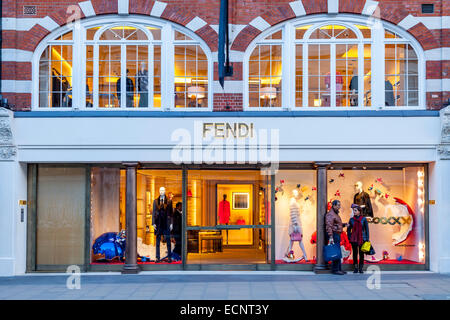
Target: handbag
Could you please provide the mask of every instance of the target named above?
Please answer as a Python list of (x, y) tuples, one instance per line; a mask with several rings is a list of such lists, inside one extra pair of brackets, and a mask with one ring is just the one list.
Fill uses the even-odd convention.
[(290, 236), (290, 240), (293, 241), (301, 241), (302, 239), (302, 233), (298, 232), (293, 232)]
[(374, 255), (375, 253), (375, 251), (372, 245), (371, 244), (369, 252), (365, 253), (367, 255)]
[(361, 251), (365, 253), (368, 253), (370, 251), (371, 245), (370, 241), (366, 241), (366, 243), (365, 241), (361, 247)]
[(328, 244), (330, 245), (325, 245), (323, 249), (323, 254), (325, 262), (339, 260), (342, 258), (342, 254), (340, 246), (340, 244)]

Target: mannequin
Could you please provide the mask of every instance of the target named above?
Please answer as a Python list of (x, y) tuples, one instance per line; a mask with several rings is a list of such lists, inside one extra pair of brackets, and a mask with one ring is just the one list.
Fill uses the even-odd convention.
[(369, 194), (363, 191), (363, 182), (359, 181), (355, 183), (355, 190), (356, 194), (354, 195), (354, 199), (353, 203), (359, 205), (362, 209), (363, 213), (362, 211), (363, 216), (366, 216), (373, 217), (373, 210)]
[[(289, 229), (288, 234), (289, 232), (290, 240), (289, 245), (287, 249), (286, 254), (283, 260), (287, 262), (297, 262), (303, 259), (307, 262), (307, 257), (305, 248), (303, 242), (302, 243), (303, 234), (299, 212), (299, 206), (298, 202), (299, 193), (297, 189), (292, 190), (292, 197), (291, 197), (289, 206), (290, 210), (290, 220)], [(298, 241), (300, 247), (303, 253), (303, 257), (301, 258), (295, 259), (293, 255), (293, 251), (292, 249), (294, 241)]]
[(358, 102), (358, 72), (357, 68), (354, 68), (353, 71), (353, 75), (350, 82), (349, 89), (351, 91), (350, 94), (350, 105), (353, 106), (357, 106)]
[(139, 108), (148, 107), (148, 72), (145, 61), (141, 65), (139, 70), (137, 74), (137, 88), (140, 95), (139, 104)]
[[(218, 211), (219, 219), (219, 224), (224, 224), (228, 225), (229, 224), (230, 214), (230, 205), (229, 201), (225, 200), (227, 199), (227, 195), (225, 193), (223, 196), (223, 200), (219, 202), (219, 213)], [(228, 230), (226, 230), (227, 238), (226, 244), (228, 244)]]
[(164, 187), (159, 188), (160, 196), (153, 201), (153, 219), (156, 237), (156, 262), (160, 262), (160, 246), (161, 236), (164, 236), (164, 241), (166, 242), (168, 253), (168, 262), (171, 263), (171, 249), (170, 232), (173, 228), (172, 220), (173, 212), (172, 201), (165, 195), (166, 191)]
[[(134, 105), (134, 99), (133, 101), (134, 95), (134, 85), (133, 81), (129, 76), (129, 69), (126, 69), (126, 107), (133, 107)], [(121, 100), (121, 77), (119, 77), (116, 83), (116, 93), (120, 106)]]

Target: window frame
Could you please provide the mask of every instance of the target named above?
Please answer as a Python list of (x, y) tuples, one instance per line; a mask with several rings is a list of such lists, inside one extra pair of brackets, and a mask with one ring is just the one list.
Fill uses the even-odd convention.
[[(372, 18), (348, 14), (340, 14), (336, 16), (322, 14), (309, 17), (304, 17), (291, 20), (279, 25), (269, 28), (256, 37), (248, 47), (244, 55), (243, 68), (244, 85), (243, 106), (244, 111), (332, 111), (337, 110), (344, 111), (375, 110), (426, 110), (426, 91), (425, 81), (426, 71), (424, 50), (416, 39), (405, 30), (388, 22)], [(357, 35), (359, 39), (342, 41), (342, 43), (358, 43), (359, 48), (358, 61), (358, 73), (363, 72), (364, 58), (364, 44), (371, 44), (371, 93), (372, 97), (371, 106), (364, 106), (360, 104), (365, 90), (358, 90), (358, 106), (339, 106), (321, 107), (307, 106), (308, 102), (304, 98), (309, 96), (309, 91), (305, 90), (305, 84), (308, 80), (307, 67), (305, 70), (305, 59), (303, 59), (303, 107), (295, 107), (296, 88), (295, 83), (295, 67), (285, 67), (289, 66), (295, 66), (296, 60), (295, 48), (297, 44), (303, 44), (303, 52), (307, 51), (306, 43), (320, 43), (321, 39), (312, 41), (308, 37), (315, 29), (325, 25), (340, 25), (348, 27)], [(281, 107), (262, 108), (249, 106), (249, 58), (253, 51), (258, 45), (267, 43), (264, 39), (279, 30), (283, 30), (282, 46), (283, 54), (282, 79), (283, 83), (282, 90), (282, 103)], [(417, 56), (418, 64), (418, 106), (402, 106), (388, 107), (384, 106), (385, 96), (384, 82), (385, 76), (385, 47), (387, 43), (410, 44)], [(296, 27), (304, 26), (311, 25), (303, 36), (303, 40), (296, 40), (295, 35)], [(353, 25), (361, 25), (371, 27), (371, 38), (364, 38), (359, 29)], [(384, 39), (385, 30), (398, 34), (402, 38), (390, 39)], [(325, 39), (329, 44), (338, 42), (339, 38), (332, 42)]]
[[(201, 111), (213, 111), (213, 63), (212, 54), (209, 48), (203, 40), (191, 30), (168, 21), (152, 17), (136, 15), (123, 16), (115, 15), (107, 15), (99, 17), (89, 17), (63, 26), (50, 33), (40, 42), (33, 53), (32, 64), (32, 111), (93, 111), (106, 110), (111, 112), (118, 111), (178, 111), (182, 112)], [(136, 27), (145, 32), (146, 26), (153, 26), (161, 29), (161, 40), (153, 40), (152, 34), (147, 41), (149, 48), (155, 46), (151, 43), (161, 43), (161, 108), (152, 107), (153, 103), (153, 80), (149, 82), (149, 108), (128, 108), (123, 104), (117, 108), (102, 108), (95, 104), (90, 108), (86, 108), (86, 45), (94, 45), (94, 69), (99, 62), (95, 60), (95, 53), (101, 43), (110, 43), (114, 42), (118, 45), (126, 45), (125, 42), (136, 44), (144, 42), (140, 40), (112, 41), (98, 40), (99, 35), (105, 30), (118, 25), (123, 25)], [(174, 61), (174, 44), (192, 44), (199, 45), (208, 59), (208, 73), (207, 96), (208, 106), (204, 108), (175, 108), (174, 82), (175, 78)], [(62, 108), (39, 107), (39, 64), (41, 55), (49, 44), (71, 43), (73, 60), (72, 67), (72, 107)], [(96, 32), (93, 40), (86, 40), (86, 29), (101, 26)], [(192, 39), (183, 41), (175, 40), (175, 31), (179, 31)], [(73, 32), (73, 40), (54, 40), (69, 31)], [(94, 87), (90, 90), (95, 91), (95, 82), (99, 81), (94, 70)], [(94, 92), (94, 96), (99, 94)]]

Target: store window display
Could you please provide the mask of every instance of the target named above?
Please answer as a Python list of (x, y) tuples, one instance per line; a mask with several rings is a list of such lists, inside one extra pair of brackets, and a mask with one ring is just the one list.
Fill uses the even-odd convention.
[[(367, 220), (370, 231), (370, 239), (375, 255), (365, 255), (365, 263), (396, 264), (425, 264), (425, 211), (424, 207), (425, 197), (424, 183), (425, 179), (424, 167), (418, 166), (391, 166), (383, 168), (357, 167), (344, 168), (334, 168), (328, 171), (328, 201), (340, 200), (342, 204), (341, 214), (343, 222), (348, 222), (353, 216), (352, 203), (361, 206), (362, 214)], [(353, 263), (351, 256), (344, 262)]]
[[(181, 185), (181, 170), (137, 170), (137, 243), (138, 263), (150, 264), (159, 263), (181, 263), (181, 238), (177, 237), (181, 232), (181, 202), (182, 198)], [(91, 264), (111, 264), (124, 263), (125, 257), (126, 235), (126, 172), (118, 168), (93, 168), (91, 172), (91, 241), (92, 245)], [(172, 258), (172, 247), (171, 242), (175, 242), (175, 249), (178, 253)], [(179, 203), (178, 208), (173, 208), (173, 203)], [(174, 214), (178, 209), (178, 215)]]
[(275, 198), (276, 223), (275, 234), (275, 256), (277, 264), (294, 263), (315, 263), (316, 247), (316, 241), (315, 236), (316, 232), (316, 209), (317, 189), (315, 184), (316, 174), (315, 170), (279, 170), (276, 175)]

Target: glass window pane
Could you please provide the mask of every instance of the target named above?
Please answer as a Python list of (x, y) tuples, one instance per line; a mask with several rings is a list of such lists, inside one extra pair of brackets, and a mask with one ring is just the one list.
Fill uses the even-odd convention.
[(86, 183), (86, 169), (82, 168), (47, 168), (38, 166), (37, 197), (37, 215), (36, 238), (36, 265), (69, 265), (76, 264), (80, 265), (84, 263), (84, 248)]
[[(328, 201), (339, 200), (341, 203), (340, 216), (343, 222), (353, 224), (351, 204), (365, 205), (361, 212), (367, 221), (371, 243), (375, 249), (375, 255), (365, 255), (364, 259), (368, 262), (379, 264), (401, 264), (416, 265), (425, 263), (425, 208), (424, 188), (426, 179), (424, 167), (417, 167), (364, 169), (360, 167), (351, 169), (336, 169), (328, 171), (328, 179), (333, 180), (332, 188), (328, 188)], [(344, 256), (344, 263), (353, 264), (353, 257), (351, 248), (347, 246)], [(343, 236), (351, 239), (352, 228), (344, 228)]]
[(317, 195), (315, 181), (316, 183), (316, 174), (315, 170), (279, 170), (275, 178), (276, 183), (275, 188), (275, 212), (280, 213), (276, 215), (275, 246), (275, 258), (277, 264), (315, 264), (316, 247), (314, 239), (316, 231), (316, 215)]
[(303, 39), (304, 35), (306, 32), (311, 26), (312, 25), (307, 25), (309, 26), (305, 26), (297, 27), (296, 30), (296, 39)]

